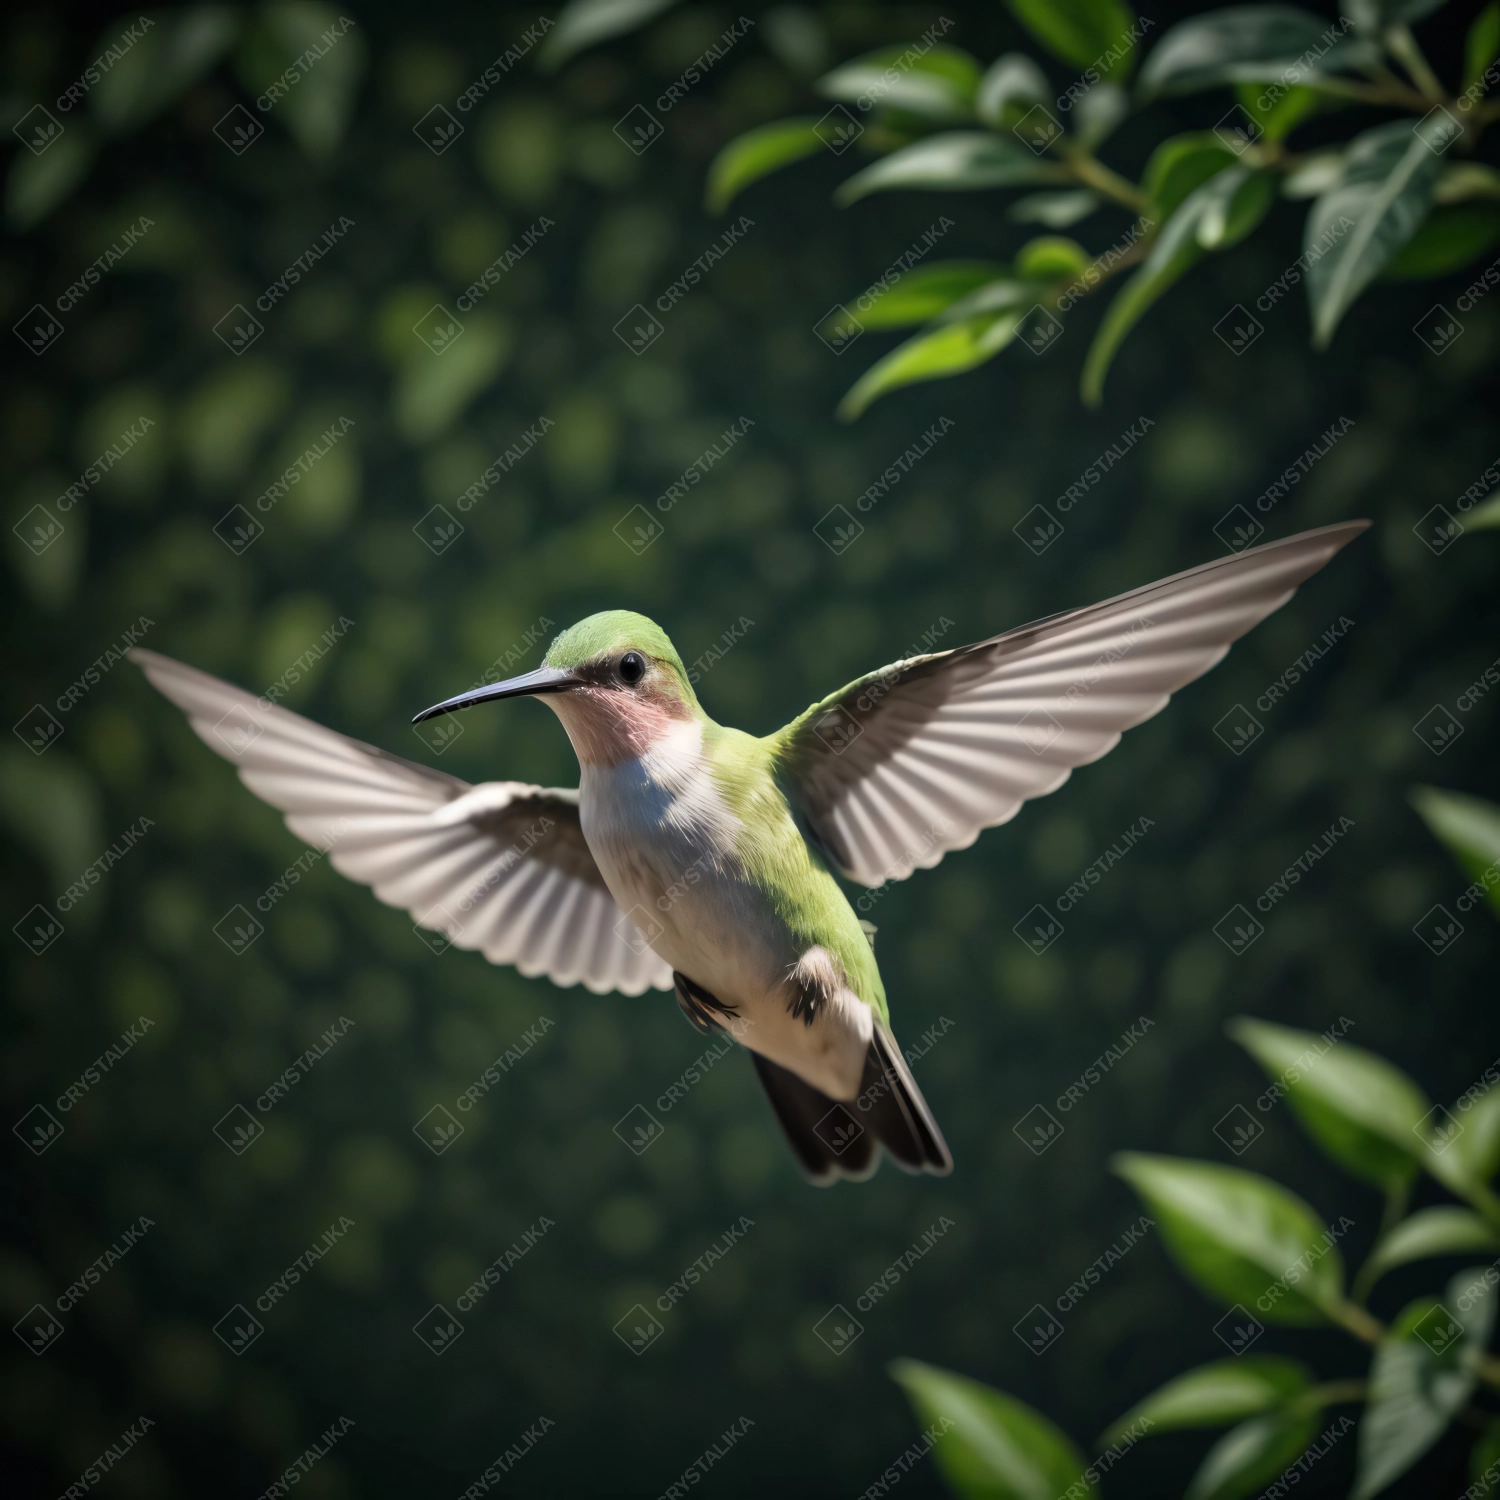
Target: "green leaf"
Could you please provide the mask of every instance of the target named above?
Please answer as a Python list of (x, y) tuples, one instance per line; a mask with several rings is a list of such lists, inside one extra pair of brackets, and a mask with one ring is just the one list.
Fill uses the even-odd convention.
[(903, 1387), (923, 1428), (945, 1427), (933, 1446), (933, 1461), (957, 1495), (976, 1500), (1056, 1500), (1084, 1478), (1085, 1460), (1065, 1434), (1034, 1409), (988, 1386), (914, 1360), (898, 1360), (889, 1367), (893, 1378)]
[(1055, 56), (1082, 69), (1096, 68), (1100, 77), (1128, 78), (1134, 61), (1134, 12), (1121, 0), (1006, 0), (1011, 13)]
[(1007, 212), (1008, 218), (1019, 223), (1038, 223), (1054, 229), (1066, 228), (1097, 211), (1104, 204), (1099, 195), (1088, 188), (1049, 192), (1040, 192), (1023, 196), (1012, 203)]
[(1075, 133), (1079, 143), (1087, 150), (1093, 150), (1119, 126), (1129, 113), (1129, 97), (1125, 90), (1109, 82), (1101, 82), (1091, 87), (1075, 101), (1072, 112)]
[(873, 293), (856, 308), (856, 317), (865, 328), (896, 327), (925, 322), (941, 313), (961, 298), (1001, 276), (1005, 268), (995, 263), (974, 261), (950, 261), (916, 269), (901, 276), (899, 280)]
[(1148, 160), (1141, 179), (1141, 186), (1151, 203), (1155, 216), (1165, 222), (1191, 192), (1236, 160), (1234, 155), (1213, 132), (1189, 132), (1168, 138), (1158, 145)]
[(1360, 1274), (1360, 1283), (1367, 1288), (1396, 1266), (1427, 1258), (1500, 1248), (1500, 1236), (1481, 1216), (1466, 1208), (1447, 1205), (1420, 1210), (1394, 1226), (1378, 1243)]
[(1471, 1453), (1470, 1462), (1471, 1494), (1478, 1500), (1482, 1500), (1500, 1491), (1500, 1420), (1494, 1420), (1484, 1429)]
[(1115, 1158), (1114, 1169), (1133, 1186), (1156, 1219), (1165, 1244), (1182, 1269), (1211, 1295), (1230, 1305), (1239, 1304), (1268, 1322), (1309, 1326), (1327, 1321), (1326, 1308), (1341, 1300), (1343, 1285), (1342, 1259), (1313, 1211), (1304, 1201), (1265, 1177), (1218, 1164), (1127, 1152)]
[(1359, 31), (1371, 36), (1378, 36), (1388, 28), (1417, 20), (1442, 7), (1448, 0), (1343, 0), (1342, 8)]
[(825, 96), (857, 105), (864, 110), (879, 107), (895, 109), (937, 121), (959, 121), (973, 118), (980, 79), (980, 66), (971, 55), (956, 48), (936, 44), (924, 53), (900, 45), (872, 52), (842, 65), (822, 77), (816, 86)]
[(1322, 17), (1296, 7), (1284, 5), (1234, 6), (1191, 18), (1170, 29), (1153, 48), (1141, 70), (1140, 86), (1144, 95), (1180, 94), (1238, 82), (1286, 84), (1376, 59), (1378, 52), (1367, 43), (1336, 39), (1339, 30)]
[(1347, 154), (1343, 148), (1313, 152), (1300, 159), (1299, 165), (1283, 181), (1282, 196), (1290, 200), (1297, 200), (1317, 197), (1331, 190), (1342, 180)]
[(1436, 207), (1408, 242), (1390, 258), (1381, 274), (1381, 279), (1387, 281), (1425, 279), (1441, 276), (1467, 265), (1500, 243), (1500, 206), (1473, 204)]
[(443, 435), (477, 394), (492, 382), (507, 362), (514, 343), (510, 324), (475, 316), (439, 355), (431, 353), (418, 343), (417, 352), (408, 355), (399, 374), (395, 394), (395, 418), (401, 434), (413, 442), (427, 442)]
[(1495, 1311), (1491, 1292), (1481, 1268), (1460, 1273), (1449, 1284), (1443, 1303), (1424, 1297), (1404, 1309), (1376, 1350), (1371, 1369), (1368, 1404), (1359, 1432), (1356, 1477), (1351, 1500), (1369, 1500), (1410, 1468), (1442, 1436), (1455, 1414), (1465, 1406), (1476, 1382), (1476, 1366), (1487, 1342)]
[(1034, 61), (1023, 53), (1004, 53), (986, 70), (978, 86), (975, 102), (977, 115), (983, 123), (997, 129), (1009, 128), (1034, 105), (1052, 99), (1052, 92), (1044, 74)]
[(539, 60), (546, 71), (555, 70), (580, 51), (637, 29), (675, 4), (677, 0), (571, 0), (558, 17), (556, 23), (539, 52)]
[(1042, 283), (1076, 277), (1090, 265), (1092, 259), (1084, 248), (1075, 241), (1061, 236), (1041, 236), (1026, 243), (1017, 254), (1014, 265), (1016, 274), (1023, 279)]
[(1466, 36), (1463, 76), (1463, 89), (1467, 91), (1475, 86), (1500, 53), (1500, 0), (1492, 0), (1472, 22)]
[(97, 155), (91, 131), (81, 124), (62, 131), (41, 155), (35, 155), (28, 149), (19, 150), (12, 158), (6, 186), (6, 218), (13, 229), (26, 230), (41, 222), (71, 193), (87, 173)]
[(1482, 799), (1429, 787), (1417, 787), (1410, 792), (1410, 799), (1430, 831), (1449, 851), (1476, 884), (1487, 884), (1492, 899), (1500, 903), (1500, 812), (1500, 806)]
[(1313, 203), (1306, 222), (1304, 243), (1310, 259), (1306, 279), (1313, 318), (1315, 348), (1326, 348), (1346, 310), (1425, 220), (1443, 161), (1436, 149), (1451, 129), (1451, 120), (1439, 110), (1414, 127), (1403, 119), (1368, 130), (1353, 140), (1341, 181)]
[(1282, 141), (1299, 124), (1332, 103), (1328, 95), (1308, 87), (1244, 83), (1236, 86), (1236, 96), (1242, 108), (1257, 125), (1265, 138), (1270, 141)]
[(1013, 309), (1017, 311), (1028, 310), (1041, 300), (1048, 289), (1043, 285), (1010, 277), (1003, 277), (987, 282), (952, 304), (938, 315), (937, 322), (945, 325), (971, 319), (980, 315)]
[[(358, 25), (342, 26), (339, 10), (313, 0), (293, 0), (264, 7), (261, 13), (267, 45), (248, 67), (264, 91), (286, 90), (272, 105), (273, 117), (281, 120), (304, 151), (315, 159), (327, 159), (341, 143), (354, 107), (357, 91), (366, 66), (366, 43)], [(310, 57), (305, 69), (295, 66)]]
[(1299, 1406), (1250, 1419), (1226, 1434), (1210, 1450), (1189, 1485), (1183, 1500), (1235, 1500), (1256, 1493), (1288, 1468), (1304, 1452), (1316, 1434), (1320, 1423), (1320, 1411)]
[(1081, 395), (1086, 405), (1095, 406), (1101, 400), (1105, 376), (1124, 338), (1149, 308), (1209, 250), (1224, 249), (1239, 241), (1257, 225), (1274, 200), (1274, 180), (1239, 164), (1226, 167), (1190, 192), (1163, 226), (1144, 264), (1117, 294), (1106, 311), (1085, 360), (1081, 380)]
[(837, 411), (841, 420), (853, 420), (880, 396), (905, 385), (958, 374), (990, 360), (1015, 338), (1021, 314), (1010, 311), (965, 319), (919, 335), (903, 343), (866, 371), (844, 397)]
[(1473, 162), (1462, 162), (1449, 165), (1440, 176), (1434, 190), (1434, 202), (1438, 204), (1450, 204), (1476, 199), (1500, 199), (1500, 171), (1485, 164)]
[[(1464, 530), (1500, 529), (1500, 492), (1496, 492), (1469, 512), (1464, 523)], [(1500, 904), (1500, 897), (1492, 891), (1490, 898)]]
[[(223, 57), (240, 31), (240, 19), (230, 7), (205, 4), (174, 13), (154, 12), (150, 18), (154, 23), (99, 78), (87, 97), (96, 119), (104, 132), (117, 134), (136, 129), (171, 104)], [(94, 55), (102, 55), (108, 46), (119, 44), (118, 30), (103, 38)]]
[(1040, 160), (1018, 142), (984, 132), (951, 132), (931, 136), (895, 152), (850, 177), (836, 192), (835, 201), (844, 207), (873, 192), (903, 189), (938, 190), (953, 189), (968, 190), (1065, 181), (1067, 174), (1055, 165)]
[(1418, 1087), (1398, 1068), (1370, 1052), (1346, 1042), (1247, 1018), (1237, 1018), (1226, 1025), (1229, 1035), (1253, 1056), (1269, 1076), (1286, 1087), (1290, 1104), (1318, 1145), (1345, 1169), (1377, 1185), (1388, 1188), (1410, 1180), (1426, 1139), (1418, 1130), (1432, 1106)]
[(816, 131), (817, 121), (810, 117), (781, 120), (756, 128), (732, 140), (721, 149), (709, 167), (705, 191), (705, 204), (709, 212), (722, 212), (735, 197), (748, 186), (774, 171), (816, 153), (825, 143)]
[(1467, 1094), (1457, 1102), (1454, 1111), (1463, 1129), (1448, 1148), (1463, 1175), (1473, 1182), (1488, 1183), (1500, 1169), (1500, 1091), (1487, 1068), (1485, 1077), (1488, 1082), (1487, 1090), (1470, 1102)]
[(1271, 1410), (1312, 1388), (1306, 1367), (1295, 1361), (1277, 1356), (1246, 1356), (1206, 1364), (1176, 1377), (1135, 1405), (1102, 1435), (1098, 1445), (1101, 1449), (1110, 1446), (1143, 1419), (1148, 1419), (1153, 1431), (1228, 1425)]

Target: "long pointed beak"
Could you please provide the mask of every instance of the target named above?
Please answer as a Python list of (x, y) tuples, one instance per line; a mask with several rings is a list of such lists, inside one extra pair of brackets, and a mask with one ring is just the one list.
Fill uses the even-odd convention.
[(505, 698), (565, 691), (582, 680), (572, 671), (543, 666), (531, 672), (497, 683), (478, 688), (431, 706), (412, 718), (413, 725), (479, 703)]

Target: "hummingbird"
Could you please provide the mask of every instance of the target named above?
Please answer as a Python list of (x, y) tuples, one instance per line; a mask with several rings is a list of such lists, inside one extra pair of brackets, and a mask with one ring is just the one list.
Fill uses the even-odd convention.
[(871, 1176), (883, 1153), (906, 1171), (948, 1174), (953, 1156), (893, 1034), (871, 926), (858, 917), (839, 878), (874, 889), (936, 865), (1112, 749), (1125, 730), (1151, 717), (1370, 524), (1353, 520), (1236, 553), (1094, 605), (1062, 612), (970, 645), (909, 657), (855, 679), (764, 738), (715, 722), (702, 707), (681, 658), (660, 625), (626, 609), (592, 614), (555, 637), (537, 669), (447, 698), (415, 716), (414, 724), (497, 700), (536, 696), (557, 714), (580, 764), (577, 789), (492, 780), (477, 785), (344, 736), (182, 663), (138, 647), (129, 654), (211, 748), (238, 765), (239, 778), (340, 871), (454, 945), (566, 987), (580, 983), (594, 993), (669, 990), (696, 1029), (732, 1037), (750, 1057), (802, 1173), (816, 1185)]

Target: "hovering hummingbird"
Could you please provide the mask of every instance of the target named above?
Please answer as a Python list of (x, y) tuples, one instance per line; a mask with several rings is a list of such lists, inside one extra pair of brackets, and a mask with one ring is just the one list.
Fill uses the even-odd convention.
[(1064, 612), (966, 647), (919, 655), (856, 679), (764, 739), (715, 723), (701, 707), (677, 650), (657, 624), (628, 610), (595, 613), (557, 636), (537, 670), (449, 698), (415, 716), (414, 723), (497, 699), (538, 695), (557, 713), (581, 765), (578, 790), (499, 781), (473, 785), (336, 733), (194, 669), (138, 647), (130, 654), (209, 746), (239, 765), (239, 778), (346, 875), (488, 961), (600, 993), (672, 989), (685, 1016), (703, 1032), (726, 1031), (747, 1049), (804, 1174), (816, 1184), (871, 1175), (883, 1148), (904, 1170), (948, 1174), (952, 1156), (893, 1036), (870, 925), (859, 921), (835, 874), (872, 888), (934, 866), (1113, 748), (1123, 730), (1150, 718), (1369, 524), (1360, 520), (1303, 533), (1192, 569), (1094, 606)]

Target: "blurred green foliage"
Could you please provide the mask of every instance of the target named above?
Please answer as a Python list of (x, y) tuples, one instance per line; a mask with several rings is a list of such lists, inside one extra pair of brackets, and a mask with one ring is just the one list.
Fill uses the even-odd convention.
[[(667, 312), (656, 301), (723, 233), (699, 206), (706, 169), (726, 142), (781, 112), (823, 113), (810, 81), (832, 62), (919, 36), (942, 12), (907, 6), (772, 9), (666, 113), (654, 104), (740, 14), (693, 4), (541, 73), (541, 43), (501, 72), (537, 11), (348, 8), (354, 26), (266, 112), (244, 37), (275, 34), (270, 12), (250, 14), (168, 105), (115, 132), (91, 100), (59, 113), (54, 100), (137, 16), (29, 8), (5, 20), (6, 98), (17, 123), (41, 100), (61, 123), (65, 185), (6, 238), (0, 282), (9, 322), (29, 327), (143, 215), (152, 226), (79, 300), (40, 355), (18, 339), (0, 398), (9, 503), (8, 704), (23, 731), (0, 762), (6, 907), (21, 926), (145, 815), (154, 826), (68, 913), (46, 952), (7, 951), (5, 1095), (17, 1123), (40, 1103), (64, 1126), (37, 1157), (15, 1135), (0, 1288), (13, 1323), (56, 1299), (143, 1214), (157, 1226), (62, 1319), (66, 1332), (39, 1356), (16, 1340), (0, 1376), (17, 1492), (58, 1494), (143, 1414), (156, 1424), (107, 1476), (116, 1494), (260, 1493), (342, 1416), (356, 1423), (300, 1482), (310, 1496), (462, 1493), (543, 1414), (557, 1424), (503, 1478), (509, 1493), (659, 1495), (742, 1416), (753, 1420), (698, 1491), (861, 1492), (908, 1448), (911, 1418), (883, 1366), (896, 1354), (965, 1371), (1088, 1433), (1184, 1367), (1222, 1356), (1215, 1305), (1189, 1296), (1157, 1244), (1144, 1244), (1087, 1294), (1042, 1356), (1011, 1331), (1103, 1254), (1139, 1210), (1106, 1166), (1118, 1148), (1230, 1160), (1212, 1127), (1264, 1084), (1220, 1033), (1242, 1011), (1318, 1032), (1346, 1014), (1360, 1045), (1401, 1060), (1439, 1099), (1459, 1096), (1499, 1052), (1492, 920), (1479, 909), (1440, 955), (1412, 930), (1466, 885), (1405, 799), (1415, 781), (1492, 797), (1495, 697), (1474, 690), (1497, 651), (1491, 536), (1428, 547), (1433, 521), (1491, 465), (1500, 305), (1480, 297), (1440, 356), (1406, 332), (1468, 279), (1384, 286), (1359, 301), (1327, 356), (1309, 356), (1300, 313), (1282, 304), (1242, 355), (1211, 332), (1297, 259), (1299, 216), (1278, 204), (1256, 237), (1171, 291), (1123, 349), (1099, 411), (1077, 407), (1082, 332), (954, 381), (897, 391), (855, 429), (827, 420), (852, 375), (814, 328), (947, 216), (943, 258), (1010, 258), (1034, 233), (982, 195), (885, 194), (829, 212), (849, 164), (828, 154), (735, 200), (753, 227)], [(126, 664), (111, 663), (66, 710), (57, 702), (145, 616), (145, 644), (264, 692), (344, 617), (354, 622), (282, 700), (332, 727), (464, 775), (570, 783), (576, 772), (560, 728), (535, 704), (471, 716), (439, 760), (406, 719), (591, 609), (630, 606), (659, 619), (691, 662), (743, 617), (756, 622), (699, 684), (715, 717), (763, 733), (948, 619), (955, 644), (1209, 559), (1236, 504), (1276, 535), (1365, 513), (1377, 528), (1175, 703), (1053, 797), (872, 905), (898, 1037), (953, 1022), (914, 1065), (959, 1161), (942, 1183), (884, 1171), (859, 1189), (814, 1193), (798, 1177), (743, 1058), (718, 1061), (637, 1158), (611, 1127), (676, 1081), (704, 1049), (668, 1000), (568, 993), (421, 943), (405, 920), (317, 863), (261, 917), (266, 931), (238, 958), (212, 931), (305, 852)], [(1315, 1165), (1282, 1110), (1239, 1163), (1354, 1221), (1351, 1256), (1377, 1235), (1363, 1190)], [(1011, 933), (1144, 814), (1154, 826), (1038, 956)], [(434, 1157), (412, 1131), (544, 1015), (555, 1023)], [(755, 1225), (635, 1354), (611, 1331), (744, 1216)], [(1342, 816), (1356, 825), (1235, 954), (1213, 934)], [(546, 1215), (556, 1225), (486, 1293), (440, 1359), (412, 1332)], [(1108, 1479), (1113, 1496), (1179, 1491), (1208, 1443), (1190, 1432), (1135, 1449)], [(236, 1356), (211, 1329), (258, 1295), (344, 1215), (355, 1224), (271, 1310), (253, 1347)], [(1216, 101), (1155, 102), (1113, 139), (1136, 174), (1163, 133), (1211, 129)], [(949, 39), (980, 58), (1024, 45), (1001, 11), (963, 12)], [(355, 1024), (268, 1114), (253, 1101), (343, 1016)], [(287, 105), (347, 86), (351, 113), (336, 147), (312, 130)], [(655, 503), (731, 422), (755, 426), (678, 504)], [(1314, 1348), (1329, 1378), (1359, 1373), (1332, 1335), (1270, 1330), (1257, 1352)], [(1143, 1014), (1156, 1025), (1068, 1111), (1056, 1101)], [(556, 424), (466, 511), (456, 502), (542, 414)], [(142, 1015), (155, 1023), (66, 1111), (56, 1101)], [(555, 224), (462, 315), (456, 300), (545, 216)], [(1266, 710), (1255, 705), (1341, 616), (1355, 624)], [(870, 505), (870, 486), (941, 417), (954, 427)], [(870, 1307), (866, 1291), (943, 1216), (953, 1225)], [(343, 217), (353, 224), (265, 311), (256, 302)], [(58, 499), (145, 417), (152, 425), (63, 512)], [(240, 1104), (265, 1130), (237, 1157), (212, 1128)], [(1430, 1282), (1399, 1266), (1374, 1291), (1383, 1318)], [(1064, 1128), (1038, 1157), (1013, 1127), (1040, 1103)], [(1439, 1443), (1421, 1482), (1463, 1489), (1464, 1453)], [(1240, 704), (1264, 727), (1238, 756), (1213, 729)], [(239, 556), (214, 531), (239, 505), (265, 528)], [(640, 303), (662, 330), (639, 355), (612, 331)], [(437, 306), (464, 327), (441, 355), (412, 331)], [(640, 104), (662, 127), (639, 156), (613, 128)], [(814, 532), (841, 505), (864, 531), (838, 556)], [(837, 1355), (813, 1330), (840, 1304), (863, 1328)], [(264, 327), (238, 355), (213, 330), (238, 306)], [(1040, 504), (1061, 528), (1039, 556), (1013, 530)], [(1302, 1490), (1346, 1490), (1353, 1453), (1334, 1452)], [(435, 505), (465, 528), (438, 556), (422, 541)], [(621, 539), (636, 505), (663, 527), (640, 554)], [(1433, 747), (1412, 729), (1440, 706), (1460, 731)], [(1145, 415), (1154, 425), (1117, 463), (1096, 460)], [(1433, 63), (1452, 73), (1464, 36), (1439, 28)], [(61, 527), (39, 554), (27, 545), (37, 504)], [(248, 143), (214, 128), (238, 110), (265, 130)], [(1296, 464), (1342, 417), (1353, 424), (1316, 461)], [(36, 704), (63, 734), (33, 754)], [(414, 129), (440, 105), (462, 133)], [(357, 40), (358, 78), (325, 72)], [(941, 1492), (922, 1462), (901, 1492)]]

